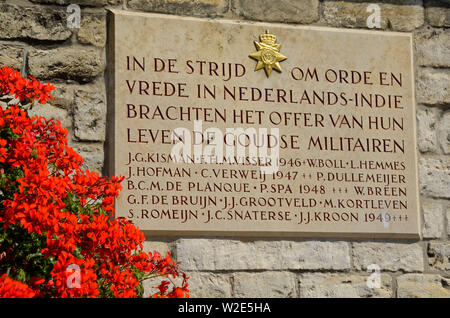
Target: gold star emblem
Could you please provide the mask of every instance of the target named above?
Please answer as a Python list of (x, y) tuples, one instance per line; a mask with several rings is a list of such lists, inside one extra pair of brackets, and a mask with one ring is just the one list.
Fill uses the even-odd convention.
[(266, 30), (266, 33), (260, 35), (260, 42), (254, 41), (254, 43), (258, 51), (251, 54), (248, 56), (258, 61), (255, 70), (256, 71), (264, 68), (264, 69), (268, 78), (270, 76), (272, 69), (282, 72), (282, 70), (279, 62), (287, 59), (287, 57), (279, 53), (281, 47), (281, 43), (277, 44), (276, 41), (276, 36), (269, 33), (269, 30)]

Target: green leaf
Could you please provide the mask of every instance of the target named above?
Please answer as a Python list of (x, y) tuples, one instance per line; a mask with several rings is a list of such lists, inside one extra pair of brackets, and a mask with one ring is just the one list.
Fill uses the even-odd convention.
[(16, 276), (16, 280), (20, 281), (25, 283), (27, 280), (27, 276), (28, 276), (24, 269), (18, 269)]
[(27, 255), (26, 258), (28, 261), (32, 260), (34, 258), (39, 257), (43, 257), (43, 255), (39, 252), (37, 253), (35, 253)]
[(32, 150), (31, 154), (30, 155), (31, 158), (36, 159), (38, 155), (37, 153), (37, 149), (34, 147)]

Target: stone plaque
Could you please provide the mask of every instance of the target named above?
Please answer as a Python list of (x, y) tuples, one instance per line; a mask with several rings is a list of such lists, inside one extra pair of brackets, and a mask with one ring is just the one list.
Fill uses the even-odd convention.
[(123, 189), (116, 205), (116, 215), (127, 218), (152, 235), (318, 236), (355, 237), (419, 238), (419, 227), (414, 87), (411, 34), (384, 32), (200, 19), (112, 10), (109, 14), (108, 63), (109, 72), (108, 133), (108, 172), (124, 176)]

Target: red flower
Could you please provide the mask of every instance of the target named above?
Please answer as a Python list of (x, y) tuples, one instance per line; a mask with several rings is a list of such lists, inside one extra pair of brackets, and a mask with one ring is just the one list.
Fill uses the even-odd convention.
[[(47, 260), (55, 260), (44, 275), (28, 272), (28, 285), (14, 281), (3, 275), (0, 281), (0, 297), (25, 296), (33, 297), (46, 295), (56, 297), (137, 297), (140, 283), (147, 277), (184, 277), (181, 288), (164, 280), (158, 288), (157, 297), (188, 297), (187, 278), (168, 254), (164, 259), (159, 253), (147, 254), (142, 251), (142, 244), (145, 239), (143, 233), (127, 219), (113, 217), (115, 198), (120, 194), (122, 177), (105, 178), (94, 172), (80, 169), (84, 160), (68, 146), (66, 130), (56, 121), (37, 116), (30, 118), (17, 104), (6, 109), (0, 109), (0, 193), (9, 194), (2, 197), (0, 213), (0, 231), (15, 231), (19, 227), (41, 238), (45, 245), (39, 254)], [(32, 78), (23, 79), (17, 71), (5, 67), (0, 69), (0, 95), (14, 94), (21, 101), (37, 100), (43, 104), (52, 96), (48, 93), (55, 87), (49, 84), (44, 85)], [(8, 250), (7, 254), (12, 256), (0, 259), (0, 276), (4, 264), (20, 254)], [(14, 276), (16, 270), (11, 262), (10, 271)], [(0, 255), (5, 252), (7, 247), (0, 246)], [(29, 259), (24, 259), (21, 263), (26, 265)], [(46, 283), (44, 277), (52, 277)]]
[(32, 298), (37, 294), (30, 287), (23, 283), (11, 279), (4, 273), (0, 278), (0, 298)]
[(44, 278), (36, 277), (31, 277), (30, 280), (30, 285), (35, 286), (39, 285), (45, 282), (45, 279)]
[(17, 98), (22, 102), (28, 100), (28, 101), (37, 100), (42, 104), (45, 104), (49, 98), (55, 99), (48, 93), (56, 87), (48, 83), (46, 84), (41, 83), (34, 78), (30, 76), (28, 80), (21, 77), (19, 72), (13, 69), (6, 67), (0, 68), (0, 93), (3, 95), (13, 95)]

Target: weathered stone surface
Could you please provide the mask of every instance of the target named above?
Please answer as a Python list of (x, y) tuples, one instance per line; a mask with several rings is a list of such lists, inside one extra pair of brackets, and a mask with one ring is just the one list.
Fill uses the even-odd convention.
[(110, 4), (116, 4), (121, 2), (121, 0), (31, 0), (31, 2), (37, 3), (62, 5), (67, 6), (71, 4), (76, 4), (82, 6), (90, 6), (94, 7), (103, 6), (109, 3)]
[(431, 201), (425, 200), (422, 205), (424, 217), (424, 221), (422, 233), (424, 238), (439, 238), (443, 235), (444, 225), (443, 205), (438, 202)]
[(429, 264), (431, 268), (438, 270), (446, 271), (450, 270), (450, 242), (429, 242), (427, 252), (429, 259)]
[(79, 140), (88, 141), (105, 141), (106, 110), (105, 97), (103, 93), (89, 91), (79, 90), (75, 92), (74, 99), (74, 134)]
[(450, 236), (450, 207), (447, 206), (446, 211), (447, 228), (447, 234), (449, 238)]
[(421, 193), (428, 196), (440, 198), (450, 198), (450, 194), (448, 190), (450, 186), (450, 158), (442, 157), (421, 157), (419, 160), (419, 184)]
[(66, 12), (63, 10), (57, 10), (50, 8), (25, 7), (21, 6), (5, 4), (0, 4), (0, 38), (7, 39), (27, 39), (51, 41), (63, 41), (67, 39), (72, 35), (72, 31), (66, 26)]
[(4, 108), (11, 105), (14, 105), (20, 102), (19, 99), (16, 98), (12, 95), (2, 95), (4, 96), (0, 96), (0, 106)]
[[(168, 280), (166, 279), (168, 278), (159, 276), (160, 277), (156, 277), (144, 280), (143, 283), (144, 293), (143, 298), (147, 298), (160, 291), (157, 287), (161, 282), (163, 280)], [(180, 276), (176, 278), (171, 277), (171, 281), (177, 286), (181, 286), (183, 280)], [(190, 290), (190, 285), (189, 288)]]
[(106, 42), (106, 17), (103, 15), (99, 16), (89, 15), (83, 15), (81, 21), (81, 26), (78, 32), (77, 37), (80, 42), (86, 44), (91, 44), (100, 47), (104, 47)]
[(426, 16), (427, 20), (430, 25), (441, 27), (450, 27), (450, 3), (446, 0), (425, 0)]
[(234, 12), (239, 16), (245, 19), (272, 22), (283, 22), (306, 23), (311, 23), (317, 21), (319, 18), (319, 0), (313, 0), (298, 1), (294, 0), (280, 0), (276, 1), (266, 0), (232, 0), (232, 11)]
[(187, 273), (189, 277), (189, 283), (190, 297), (195, 298), (232, 298), (232, 293), (231, 280), (229, 275), (221, 274), (206, 273), (192, 272)]
[(424, 274), (407, 274), (397, 277), (397, 297), (402, 298), (450, 298), (450, 279), (447, 279), (438, 275)]
[(44, 118), (50, 119), (52, 118), (56, 120), (60, 121), (62, 127), (68, 129), (70, 129), (72, 125), (70, 116), (69, 115), (68, 111), (57, 107), (52, 106), (48, 103), (43, 105), (41, 104), (36, 104), (32, 109), (28, 111), (29, 115), (32, 116), (36, 115), (46, 117)]
[[(400, 2), (398, 1), (388, 1), (381, 3), (377, 3), (381, 9), (380, 20), (380, 29), (391, 29), (397, 31), (411, 31), (423, 25), (424, 21), (424, 10), (422, 6), (422, 0), (408, 0)], [(323, 1), (323, 16), (326, 23), (335, 27), (358, 28), (368, 28), (367, 20), (372, 13), (367, 11), (370, 2), (362, 3), (342, 1)]]
[(102, 173), (103, 164), (104, 160), (104, 152), (102, 143), (83, 143), (73, 142), (75, 143), (70, 143), (70, 146), (85, 160), (81, 168), (86, 169), (100, 173)]
[(415, 39), (416, 55), (418, 64), (423, 66), (444, 67), (450, 66), (450, 33), (444, 29), (428, 28), (415, 33)]
[(450, 70), (442, 69), (422, 68), (418, 68), (417, 89), (417, 102), (428, 105), (450, 105), (450, 86), (447, 84), (450, 83)]
[(438, 126), (438, 138), (440, 146), (444, 154), (450, 154), (450, 111), (445, 111), (439, 119)]
[(302, 242), (282, 241), (268, 241), (242, 242), (234, 240), (185, 239), (177, 241), (176, 248), (177, 260), (182, 263), (182, 267), (186, 270), (248, 270), (252, 269), (269, 270), (292, 269), (302, 269), (319, 270), (324, 269), (341, 270), (350, 268), (349, 250), (347, 243), (341, 242), (333, 242), (311, 241)]
[(149, 252), (154, 253), (155, 251), (160, 253), (161, 255), (165, 257), (170, 250), (168, 243), (159, 241), (145, 241), (143, 244), (143, 248), (144, 252)]
[(105, 66), (100, 51), (94, 48), (74, 47), (62, 47), (49, 50), (32, 49), (29, 54), (28, 66), (30, 75), (43, 79), (50, 79), (54, 78), (71, 79), (86, 82), (90, 81), (104, 71)]
[(8, 45), (4, 44), (0, 44), (0, 67), (7, 66), (15, 69), (20, 71), (22, 67), (23, 61), (23, 48), (18, 46)]
[(74, 85), (72, 85), (65, 83), (53, 83), (51, 84), (55, 86), (55, 88), (51, 93), (51, 94), (54, 98), (54, 100), (50, 100), (47, 102), (51, 104), (51, 105), (59, 107), (65, 109), (70, 109), (73, 103)]
[[(168, 243), (160, 241), (145, 241), (143, 244), (143, 251), (147, 253), (152, 252), (150, 253), (158, 252), (165, 257), (170, 250), (170, 247)], [(156, 278), (148, 279), (143, 281), (144, 293), (144, 297), (148, 297), (152, 295), (158, 291), (157, 287), (163, 278), (164, 277), (158, 277)], [(179, 286), (182, 280), (179, 278), (174, 279)]]
[(402, 270), (406, 272), (423, 271), (424, 267), (423, 260), (423, 255), (421, 246), (417, 243), (396, 243), (374, 242), (360, 242), (356, 243), (353, 243), (353, 258), (354, 266), (359, 270), (367, 270), (368, 266), (372, 264), (375, 264), (379, 266), (381, 271), (395, 271)]
[(190, 15), (194, 16), (217, 17), (223, 16), (228, 10), (228, 1), (224, 0), (197, 0), (193, 1), (185, 0), (128, 0), (127, 4), (128, 8), (135, 10), (139, 10), (151, 12), (163, 13), (179, 15)]
[(436, 152), (438, 148), (437, 140), (436, 127), (436, 110), (428, 108), (423, 109), (418, 109), (416, 115), (417, 119), (418, 137), (418, 145), (419, 151), (424, 152)]
[(370, 276), (379, 274), (377, 272), (370, 275), (340, 274), (330, 273), (314, 273), (312, 274), (305, 274), (299, 275), (300, 297), (305, 298), (359, 298), (376, 297), (385, 298), (393, 296), (392, 279), (388, 274), (381, 274), (377, 277)]
[(234, 297), (259, 298), (290, 298), (297, 297), (295, 286), (296, 286), (296, 280), (294, 274), (287, 272), (264, 272), (260, 273), (236, 273), (234, 276)]

